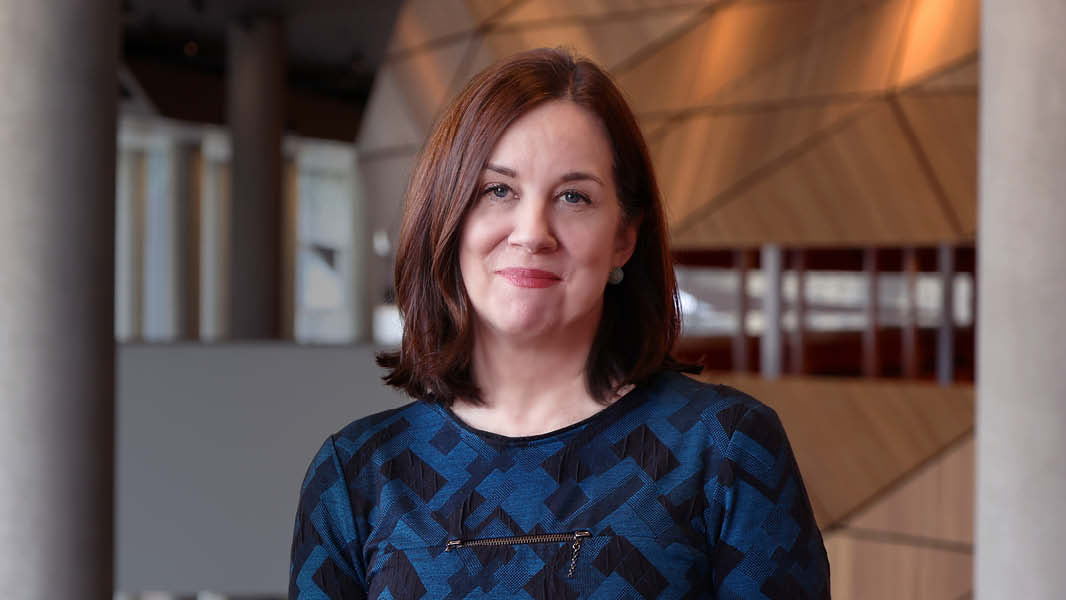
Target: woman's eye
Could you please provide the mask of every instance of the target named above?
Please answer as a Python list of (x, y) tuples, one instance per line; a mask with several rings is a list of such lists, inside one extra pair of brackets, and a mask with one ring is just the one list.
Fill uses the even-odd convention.
[(485, 189), (484, 194), (491, 194), (493, 197), (502, 199), (507, 197), (511, 191), (508, 186), (501, 184), (495, 184)]
[(585, 194), (570, 190), (562, 193), (560, 197), (567, 203), (572, 204), (589, 203), (589, 199)]

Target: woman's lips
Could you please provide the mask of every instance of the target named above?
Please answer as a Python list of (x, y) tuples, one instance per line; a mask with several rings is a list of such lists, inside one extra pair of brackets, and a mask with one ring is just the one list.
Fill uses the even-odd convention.
[(509, 281), (512, 285), (525, 288), (544, 288), (552, 286), (560, 282), (561, 278), (557, 275), (551, 272), (538, 269), (518, 268), (504, 268), (495, 272)]

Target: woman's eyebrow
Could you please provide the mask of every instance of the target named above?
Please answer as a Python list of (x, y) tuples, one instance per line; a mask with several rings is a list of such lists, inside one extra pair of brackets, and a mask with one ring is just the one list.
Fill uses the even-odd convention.
[(515, 170), (505, 167), (488, 163), (484, 169), (493, 171), (512, 178), (516, 177), (517, 173)]
[[(602, 186), (606, 184), (598, 177), (590, 173), (582, 171), (573, 171), (563, 174), (559, 179), (560, 182), (567, 182), (583, 180), (590, 180), (595, 182)], [(506, 176), (512, 178), (517, 177), (517, 170), (495, 164), (489, 163), (485, 165), (485, 170), (489, 170)]]
[(560, 177), (560, 182), (566, 182), (582, 180), (591, 180), (602, 186), (606, 185), (601, 179), (590, 173), (578, 171), (574, 171), (565, 174)]

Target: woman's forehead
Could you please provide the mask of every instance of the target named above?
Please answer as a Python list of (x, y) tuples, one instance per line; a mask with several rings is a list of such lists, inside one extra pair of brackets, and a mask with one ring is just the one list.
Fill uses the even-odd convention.
[(572, 102), (563, 100), (549, 102), (538, 106), (516, 119), (503, 133), (490, 154), (489, 164), (514, 171), (518, 176), (531, 175), (544, 170), (590, 170), (602, 175), (609, 171), (612, 160), (612, 151), (605, 128), (599, 118), (590, 111)]

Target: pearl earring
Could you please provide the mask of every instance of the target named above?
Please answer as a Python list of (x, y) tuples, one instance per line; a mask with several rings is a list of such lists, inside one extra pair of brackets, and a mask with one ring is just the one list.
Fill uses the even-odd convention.
[(608, 279), (608, 283), (615, 285), (619, 284), (623, 280), (624, 276), (624, 270), (620, 267), (614, 267), (610, 272)]

